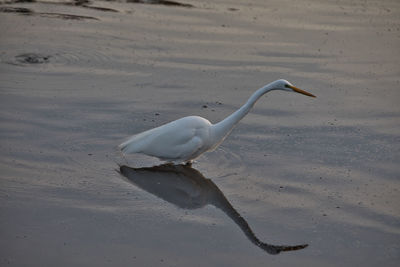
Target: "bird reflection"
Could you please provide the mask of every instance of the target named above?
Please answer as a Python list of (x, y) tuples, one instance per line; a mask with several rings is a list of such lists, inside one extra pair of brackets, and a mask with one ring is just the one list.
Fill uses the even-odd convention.
[(164, 200), (184, 209), (197, 209), (210, 204), (220, 209), (236, 223), (251, 242), (262, 249), (271, 254), (278, 254), (283, 251), (291, 251), (303, 249), (309, 245), (305, 244), (292, 246), (278, 245), (273, 245), (262, 242), (258, 239), (246, 221), (232, 206), (221, 191), (211, 180), (206, 178), (198, 171), (188, 165), (178, 165), (167, 164), (158, 166), (142, 168), (133, 168), (126, 166), (120, 166), (120, 172), (129, 182), (142, 189)]

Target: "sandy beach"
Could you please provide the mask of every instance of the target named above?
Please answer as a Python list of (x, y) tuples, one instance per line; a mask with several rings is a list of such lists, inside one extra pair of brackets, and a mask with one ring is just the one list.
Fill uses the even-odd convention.
[[(0, 266), (399, 266), (400, 257), (400, 3), (394, 0), (380, 1), (290, 1), (234, 0), (214, 1), (9, 1), (0, 2)], [(263, 96), (219, 148), (198, 158), (190, 168), (147, 168), (161, 163), (149, 158), (135, 155), (123, 158), (116, 147), (129, 136), (185, 116), (200, 115), (214, 123), (223, 119), (241, 106), (255, 90), (281, 77), (314, 94), (316, 98), (276, 91)], [(275, 256), (274, 245), (293, 246), (306, 245), (295, 251), (284, 251)]]

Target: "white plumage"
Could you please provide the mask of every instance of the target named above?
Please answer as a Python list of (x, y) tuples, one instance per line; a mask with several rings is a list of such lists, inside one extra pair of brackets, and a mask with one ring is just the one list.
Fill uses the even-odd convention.
[(195, 158), (209, 148), (207, 145), (210, 139), (210, 129), (212, 125), (208, 120), (198, 116), (189, 116), (171, 122), (161, 126), (138, 134), (133, 136), (125, 142), (120, 145), (121, 150), (125, 153), (142, 153), (148, 155), (157, 157), (163, 160), (172, 161), (182, 161), (181, 159), (191, 160)]
[(266, 93), (272, 90), (280, 90), (300, 93), (308, 96), (315, 97), (314, 95), (295, 87), (286, 80), (277, 80), (257, 90), (241, 108), (220, 122), (215, 124), (210, 123), (208, 120), (198, 116), (191, 116), (182, 118), (163, 125), (132, 136), (126, 141), (119, 145), (123, 153), (131, 154), (132, 153), (140, 153), (156, 157), (164, 161), (177, 163), (190, 162), (205, 152), (215, 149), (225, 138), (231, 131), (236, 124), (248, 113), (259, 98)]

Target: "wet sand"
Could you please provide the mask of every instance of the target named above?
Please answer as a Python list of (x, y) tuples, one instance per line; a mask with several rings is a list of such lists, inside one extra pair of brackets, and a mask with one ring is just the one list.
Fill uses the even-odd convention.
[[(400, 4), (396, 1), (351, 1), (320, 3), (316, 1), (254, 1), (247, 3), (235, 0), (221, 2), (207, 1), (156, 2), (136, 1), (34, 1), (22, 3), (1, 0), (0, 9), (0, 178), (0, 264), (6, 266), (353, 266), (397, 266), (400, 261), (400, 123), (400, 56)], [(160, 169), (142, 169), (157, 164), (153, 159), (135, 156), (123, 159), (115, 147), (128, 136), (187, 115), (200, 115), (216, 123), (241, 106), (256, 89), (277, 78), (285, 78), (295, 85), (316, 95), (317, 99), (275, 91), (262, 98), (219, 148), (198, 158), (191, 168), (165, 175)], [(261, 243), (276, 246), (309, 244), (306, 248), (272, 255)]]

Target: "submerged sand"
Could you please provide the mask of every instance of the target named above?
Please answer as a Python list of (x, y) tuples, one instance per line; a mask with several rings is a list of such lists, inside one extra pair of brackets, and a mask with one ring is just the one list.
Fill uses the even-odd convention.
[[(400, 3), (396, 1), (250, 1), (227, 0), (223, 1), (185, 1), (180, 4), (163, 1), (24, 1), (1, 1), (0, 16), (0, 261), (2, 266), (341, 266), (398, 266), (400, 259), (400, 119), (400, 25)], [(240, 123), (220, 148), (199, 158), (188, 171), (167, 173), (131, 169), (132, 175), (121, 175), (120, 164), (135, 167), (149, 166), (156, 163), (148, 158), (129, 156), (127, 164), (115, 148), (128, 136), (187, 115), (200, 115), (215, 123), (233, 112), (258, 88), (278, 78), (283, 78), (316, 95), (317, 99), (275, 91), (259, 100), (253, 111)], [(257, 247), (256, 239), (269, 244), (297, 245), (308, 244), (307, 248), (274, 256)]]

